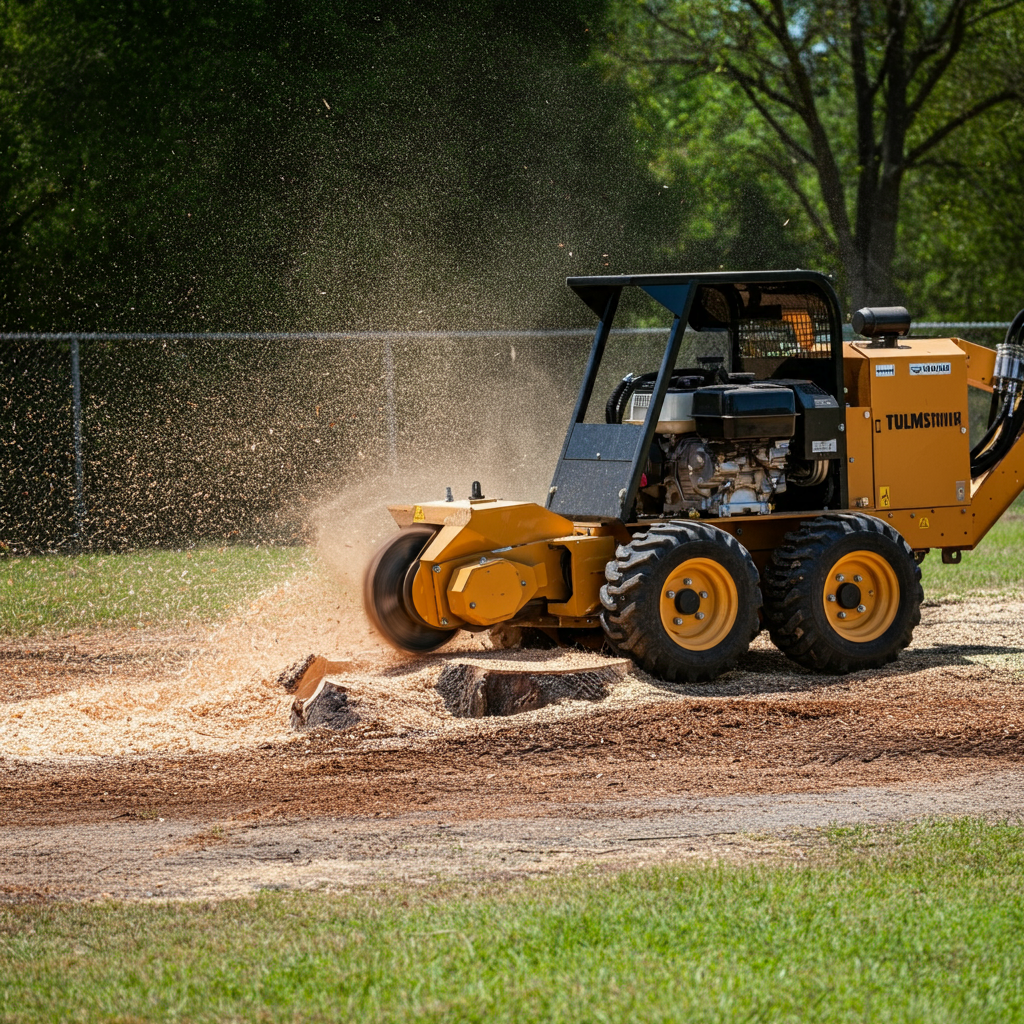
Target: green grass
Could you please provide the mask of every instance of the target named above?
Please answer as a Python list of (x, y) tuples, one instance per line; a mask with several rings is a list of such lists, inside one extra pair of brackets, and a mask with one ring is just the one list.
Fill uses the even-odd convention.
[(503, 896), (452, 885), (427, 894), (400, 888), (353, 895), (264, 893), (253, 899), (212, 904), (34, 906), (0, 910), (0, 1019), (8, 1024), (42, 1021), (546, 1021), (854, 1021), (1003, 1022), (1024, 1020), (1024, 828), (962, 820), (888, 830), (832, 829), (826, 849), (805, 866), (677, 867), (519, 883)]
[(941, 554), (937, 551), (931, 552), (922, 564), (922, 575), (925, 597), (929, 600), (960, 600), (968, 597), (988, 595), (1024, 600), (1024, 496), (1014, 504), (992, 528), (974, 551), (964, 551), (960, 565), (946, 565), (941, 562)]
[(185, 551), (147, 550), (125, 555), (91, 554), (76, 556), (43, 556), (0, 559), (0, 634), (28, 634), (43, 630), (63, 631), (82, 628), (202, 622), (212, 620), (311, 563), (307, 548), (237, 547), (200, 547)]

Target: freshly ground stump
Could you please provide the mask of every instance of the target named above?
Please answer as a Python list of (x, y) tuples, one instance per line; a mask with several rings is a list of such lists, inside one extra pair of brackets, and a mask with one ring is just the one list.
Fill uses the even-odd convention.
[(349, 704), (347, 694), (344, 687), (325, 679), (320, 681), (315, 691), (308, 697), (296, 699), (292, 705), (290, 723), (293, 730), (302, 732), (317, 728), (328, 728), (334, 730), (342, 730), (350, 728), (360, 722), (360, 717)]
[(601, 700), (608, 695), (608, 684), (623, 676), (630, 663), (624, 659), (607, 659), (562, 667), (549, 666), (543, 662), (519, 661), (510, 662), (475, 658), (470, 660), (447, 663), (442, 670), (436, 686), (451, 714), (457, 717), (507, 716), (534, 710), (563, 699)]

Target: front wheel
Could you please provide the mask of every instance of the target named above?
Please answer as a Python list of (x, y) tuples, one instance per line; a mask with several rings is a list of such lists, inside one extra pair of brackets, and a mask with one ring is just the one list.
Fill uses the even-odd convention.
[(759, 630), (758, 610), (761, 604), (757, 571), (749, 554), (733, 537), (708, 523), (676, 521), (656, 524), (617, 549), (615, 558), (606, 565), (606, 585), (601, 588), (602, 625), (612, 648), (631, 657), (641, 668), (665, 680), (695, 683), (709, 680), (733, 667)]
[(817, 671), (841, 673), (879, 667), (895, 660), (912, 639), (913, 630), (920, 621), (920, 606), (922, 601), (921, 572), (911, 548), (895, 529), (870, 515), (838, 514), (817, 517), (786, 537), (783, 544), (772, 555), (764, 574), (765, 617), (773, 643), (793, 661)]

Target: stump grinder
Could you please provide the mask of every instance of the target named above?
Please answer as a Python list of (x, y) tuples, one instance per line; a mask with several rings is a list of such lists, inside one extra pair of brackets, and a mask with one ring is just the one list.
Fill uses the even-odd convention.
[[(911, 641), (923, 597), (919, 564), (932, 548), (949, 564), (974, 547), (1024, 488), (1024, 310), (995, 351), (959, 339), (910, 337), (911, 317), (903, 307), (861, 308), (851, 319), (862, 340), (844, 343), (839, 302), (827, 276), (795, 271), (569, 278), (568, 285), (599, 318), (589, 359), (545, 504), (485, 498), (475, 483), (472, 498), (388, 506), (399, 529), (377, 552), (365, 574), (364, 603), (370, 622), (393, 646), (410, 653), (432, 652), (461, 630), (532, 633), (563, 641), (603, 643), (665, 681), (706, 681), (733, 667), (764, 624), (777, 647), (797, 663), (821, 672), (841, 673), (891, 663)], [(620, 300), (627, 289), (640, 289), (672, 317), (659, 364), (618, 380), (597, 416), (588, 414)], [(992, 394), (987, 431), (971, 446), (968, 412), (969, 387)]]

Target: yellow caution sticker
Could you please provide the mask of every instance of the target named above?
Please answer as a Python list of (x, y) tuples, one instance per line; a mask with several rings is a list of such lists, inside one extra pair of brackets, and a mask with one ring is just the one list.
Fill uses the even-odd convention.
[(421, 506), (415, 504), (414, 509), (413, 522), (424, 522), (425, 518), (423, 510)]
[(926, 517), (922, 517), (919, 521), (919, 528), (925, 529), (930, 527), (930, 520)]
[(890, 488), (887, 486), (880, 486), (879, 508), (887, 508), (891, 506), (890, 493)]

